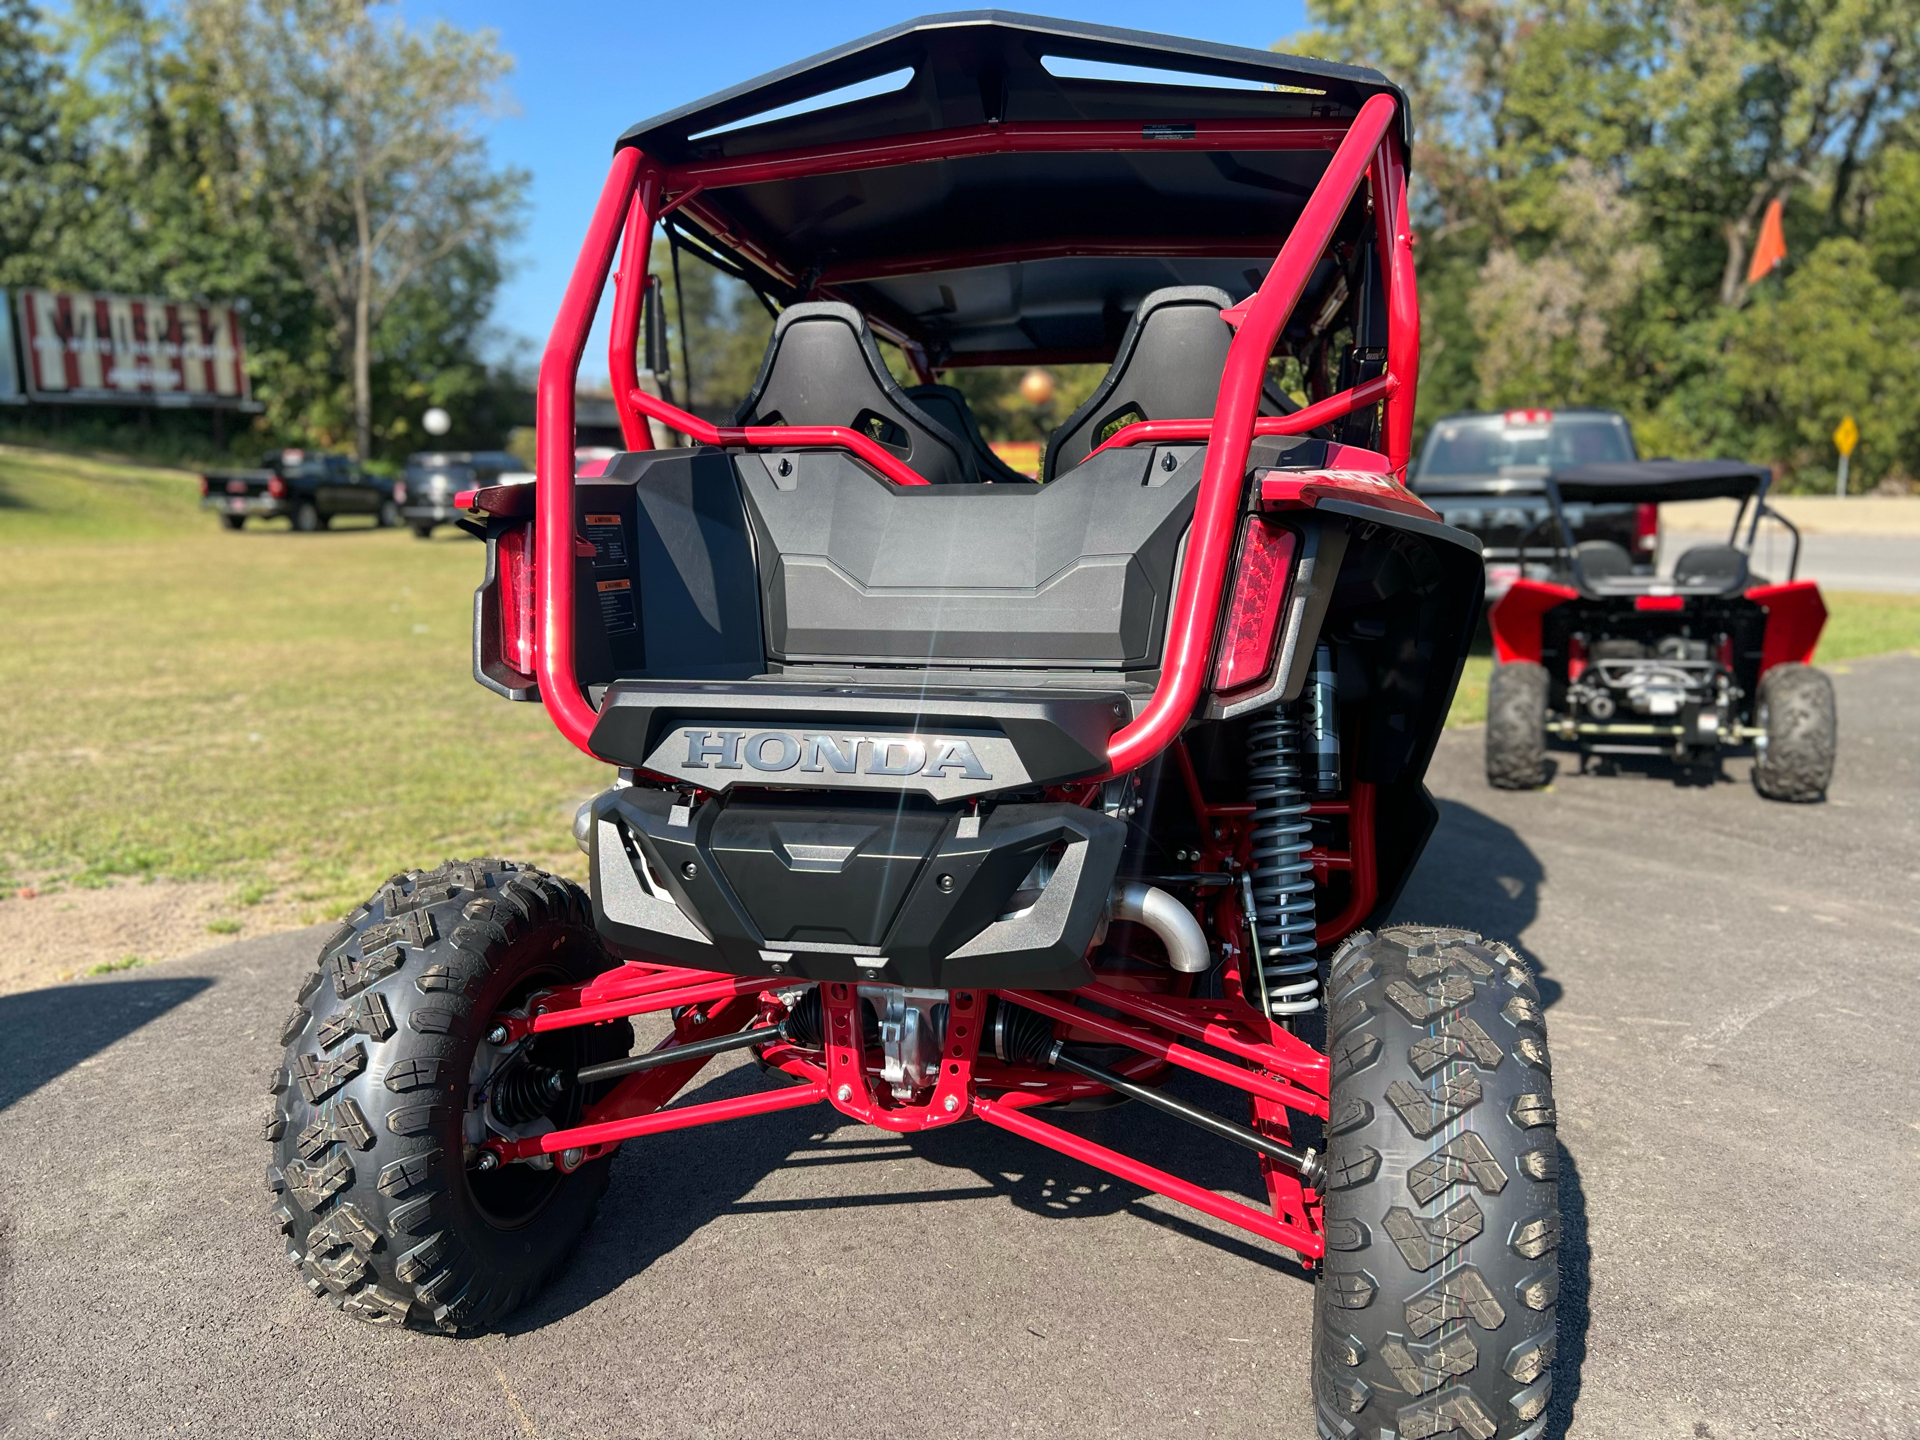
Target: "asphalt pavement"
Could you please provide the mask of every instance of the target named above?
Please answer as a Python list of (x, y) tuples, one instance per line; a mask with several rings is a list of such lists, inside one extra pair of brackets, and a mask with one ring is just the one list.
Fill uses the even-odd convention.
[[(1797, 578), (1817, 580), (1828, 592), (1920, 593), (1920, 536), (1810, 533), (1803, 537), (1796, 573)], [(1771, 578), (1785, 578), (1791, 547), (1782, 539), (1762, 536), (1754, 554), (1754, 569)]]
[[(501, 1334), (465, 1341), (363, 1326), (313, 1300), (286, 1267), (267, 1212), (261, 1127), (279, 1023), (321, 931), (252, 940), (130, 975), (0, 998), (0, 1434), (61, 1436), (872, 1437), (1307, 1436), (1309, 1282), (1274, 1248), (979, 1124), (905, 1141), (811, 1110), (656, 1137), (624, 1149), (597, 1226), (563, 1276)], [(1739, 760), (1708, 781), (1657, 765), (1579, 776), (1566, 754), (1551, 789), (1513, 796), (1485, 788), (1476, 730), (1445, 736), (1431, 776), (1444, 819), (1397, 913), (1514, 938), (1543, 968), (1562, 1129), (1562, 1331), (1551, 1432), (1600, 1437), (1910, 1437), (1920, 1425), (1920, 657), (1858, 661), (1838, 676), (1842, 758), (1828, 804), (1789, 808), (1758, 799)], [(1136, 1105), (1076, 1119), (1079, 1128), (1248, 1198), (1258, 1179), (1241, 1155)], [(762, 1084), (748, 1064), (711, 1068), (694, 1093), (709, 1099)]]

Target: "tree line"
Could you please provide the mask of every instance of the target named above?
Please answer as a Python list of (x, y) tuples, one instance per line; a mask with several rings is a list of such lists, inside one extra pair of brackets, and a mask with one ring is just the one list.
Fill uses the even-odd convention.
[[(1648, 454), (1729, 455), (1776, 464), (1792, 485), (1832, 484), (1832, 429), (1851, 414), (1862, 432), (1855, 479), (1912, 483), (1920, 462), (1920, 0), (1310, 0), (1311, 29), (1277, 48), (1378, 67), (1408, 90), (1415, 124), (1414, 174), (1424, 340), (1420, 425), (1454, 409), (1587, 404), (1624, 410)], [(525, 415), (524, 384), (481, 361), (481, 337), (522, 212), (526, 175), (489, 163), (476, 124), (505, 104), (508, 61), (489, 32), (413, 28), (362, 0), (75, 0), (55, 22), (27, 0), (0, 0), (0, 282), (243, 301), (262, 433), (389, 458), (422, 444), (417, 417), (431, 404), (453, 412), (456, 442), (493, 443)], [(672, 329), (684, 304), (691, 354), (690, 399), (718, 413), (738, 402), (757, 367), (769, 320), (751, 293), (687, 256)], [(1074, 371), (1037, 410), (1018, 397), (1019, 371), (957, 375), (991, 436), (1040, 435), (1098, 375)], [(1752, 250), (1776, 201), (1786, 242), (1785, 261), (1750, 280)]]
[[(1647, 455), (1726, 456), (1773, 464), (1789, 487), (1830, 488), (1834, 482), (1833, 429), (1849, 414), (1861, 428), (1854, 482), (1913, 484), (1920, 468), (1920, 0), (1309, 0), (1310, 29), (1275, 48), (1375, 67), (1408, 90), (1415, 130), (1413, 166), (1423, 345), (1418, 432), (1452, 410), (1591, 405), (1623, 410)], [(727, 414), (751, 385), (770, 323), (751, 292), (688, 259), (683, 265), (696, 402)], [(1019, 396), (1020, 370), (950, 371), (992, 439), (1040, 439), (1092, 388), (1100, 367), (1062, 367), (1054, 400), (1035, 408)], [(1751, 283), (1749, 264), (1770, 204), (1779, 201), (1787, 258)]]
[[(1835, 425), (1850, 413), (1862, 432), (1854, 479), (1914, 481), (1920, 466), (1920, 2), (1898, 0), (1309, 0), (1312, 29), (1277, 48), (1378, 67), (1410, 93), (1424, 358), (1420, 407), (1424, 420), (1453, 409), (1585, 404), (1618, 408), (1631, 417), (1644, 454), (1732, 456), (1776, 465), (1790, 484), (1832, 487)], [(1750, 281), (1752, 255), (1772, 204), (1779, 201), (1787, 253), (1781, 265)]]
[(274, 442), (350, 448), (364, 458), (393, 458), (424, 443), (419, 416), (437, 404), (455, 416), (454, 442), (496, 443), (525, 407), (523, 386), (481, 359), (482, 334), (505, 269), (504, 248), (520, 230), (526, 174), (491, 164), (476, 125), (508, 103), (503, 84), (511, 63), (492, 35), (439, 24), (418, 30), (360, 0), (75, 0), (56, 22), (28, 0), (0, 0), (0, 283), (242, 302), (255, 397), (266, 406), (254, 429)]

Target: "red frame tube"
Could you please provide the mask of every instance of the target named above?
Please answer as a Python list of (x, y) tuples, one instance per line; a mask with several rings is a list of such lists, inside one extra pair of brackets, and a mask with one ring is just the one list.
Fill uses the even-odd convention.
[[(1027, 153), (1273, 150), (1336, 150), (1352, 132), (1348, 127), (1314, 119), (1199, 121), (1188, 134), (1144, 137), (1140, 121), (1016, 122), (963, 127), (883, 140), (828, 144), (737, 158), (689, 162), (671, 168), (668, 187), (674, 192), (696, 186), (709, 189), (977, 156)], [(1391, 111), (1393, 102), (1387, 96), (1374, 96), (1361, 110), (1384, 101)]]
[[(801, 1084), (677, 1108), (668, 1105), (708, 1061), (699, 1057), (633, 1074), (590, 1108), (579, 1125), (518, 1141), (490, 1140), (486, 1145), (503, 1163), (579, 1150), (590, 1160), (627, 1139), (825, 1102), (849, 1117), (898, 1133), (915, 1133), (977, 1117), (1287, 1246), (1310, 1260), (1324, 1254), (1318, 1201), (1285, 1166), (1261, 1165), (1273, 1210), (1258, 1210), (1022, 1113), (1032, 1106), (1103, 1092), (1100, 1085), (1079, 1078), (1006, 1067), (978, 1053), (989, 991), (953, 991), (948, 1040), (937, 1080), (920, 1105), (887, 1100), (864, 1043), (856, 985), (823, 981), (823, 1052), (802, 1052), (788, 1042), (768, 1044), (762, 1058)], [(1263, 1020), (1235, 990), (1219, 1001), (1142, 993), (1095, 982), (1069, 994), (1003, 991), (1003, 998), (1138, 1052), (1115, 1069), (1144, 1080), (1171, 1062), (1247, 1094), (1257, 1127), (1284, 1140), (1291, 1110), (1327, 1117), (1330, 1077), (1327, 1057)], [(498, 1016), (513, 1037), (706, 1003), (678, 1017), (673, 1034), (652, 1053), (745, 1028), (783, 1013), (772, 993), (778, 982), (634, 962), (589, 982), (540, 995), (533, 1016)], [(1179, 1042), (1182, 1035), (1245, 1061), (1238, 1065)], [(1087, 1005), (1109, 1007), (1139, 1024), (1093, 1013)]]
[(974, 1110), (988, 1122), (1203, 1212), (1292, 1248), (1305, 1259), (1318, 1259), (1326, 1253), (1323, 1235), (1225, 1197), (1022, 1112), (1029, 1106), (1045, 1102), (1041, 1096), (1009, 1095), (998, 1100), (977, 1099)]
[(1113, 258), (1146, 257), (1239, 258), (1274, 254), (1285, 243), (1283, 234), (1270, 237), (1239, 237), (1212, 239), (1118, 238), (1085, 237), (1023, 245), (986, 246), (929, 252), (917, 255), (844, 262), (824, 268), (819, 283), (828, 286), (887, 278), (1048, 259), (1083, 257)]
[[(1273, 435), (1298, 435), (1365, 408), (1397, 393), (1402, 386), (1398, 377), (1388, 373), (1285, 416), (1255, 418), (1252, 434), (1256, 436)], [(1210, 441), (1214, 422), (1209, 419), (1142, 420), (1125, 426), (1088, 455), (1110, 448), (1122, 448), (1140, 444)]]
[[(1176, 1065), (1215, 1080), (1246, 1090), (1250, 1094), (1325, 1117), (1327, 1100), (1296, 1087), (1282, 1084), (1178, 1043), (1162, 1040), (1135, 1026), (1121, 1024), (1041, 991), (1006, 991), (1006, 998), (1055, 1020), (1094, 1033), (1109, 1042), (1128, 1045), (1166, 1063)], [(1101, 986), (1104, 995), (1119, 994)]]
[[(617, 150), (543, 356), (538, 387), (536, 432), (535, 663), (541, 698), (560, 732), (585, 752), (597, 715), (580, 690), (574, 666), (574, 481), (575, 379), (629, 203), (651, 214), (657, 185), (658, 170), (649, 170), (647, 187), (639, 186), (644, 157), (636, 149)], [(642, 220), (637, 227), (642, 234), (650, 232), (650, 221)]]
[(1373, 171), (1378, 252), (1386, 266), (1385, 286), (1388, 309), (1389, 362), (1412, 363), (1406, 384), (1386, 391), (1383, 434), (1390, 470), (1404, 483), (1412, 456), (1412, 439), (1419, 359), (1420, 317), (1412, 258), (1413, 239), (1410, 219), (1405, 166), (1397, 135), (1385, 136), (1376, 154)]
[(793, 448), (845, 448), (878, 470), (886, 479), (903, 486), (922, 486), (931, 483), (869, 436), (843, 426), (774, 426), (718, 427), (636, 387), (627, 393), (628, 404), (643, 414), (665, 421), (700, 444), (722, 447)]
[(1181, 578), (1172, 609), (1158, 686), (1142, 715), (1110, 736), (1107, 774), (1123, 773), (1144, 764), (1167, 747), (1191, 717), (1208, 670), (1233, 543), (1233, 531), (1267, 360), (1311, 273), (1394, 119), (1395, 102), (1380, 94), (1366, 101), (1339, 145), (1262, 286), (1243, 307), (1244, 315), (1226, 360)]

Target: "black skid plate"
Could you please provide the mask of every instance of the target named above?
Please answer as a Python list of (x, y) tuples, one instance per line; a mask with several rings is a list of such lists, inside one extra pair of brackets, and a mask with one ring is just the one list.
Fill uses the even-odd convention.
[(594, 804), (592, 888), (598, 930), (616, 952), (635, 958), (663, 958), (723, 973), (886, 983), (935, 988), (996, 987), (1072, 988), (1090, 980), (1085, 954), (1104, 913), (1125, 834), (1123, 822), (1081, 807), (1054, 803), (1001, 805), (984, 815), (887, 796), (850, 795), (745, 801), (722, 795), (689, 807), (672, 791), (626, 787), (605, 792)]

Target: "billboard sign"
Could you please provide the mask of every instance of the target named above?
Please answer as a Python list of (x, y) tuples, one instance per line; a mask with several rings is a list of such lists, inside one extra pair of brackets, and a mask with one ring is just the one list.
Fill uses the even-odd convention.
[(16, 293), (16, 315), (27, 396), (37, 401), (206, 406), (253, 409), (239, 319), (232, 306), (167, 301), (155, 298), (28, 288)]

